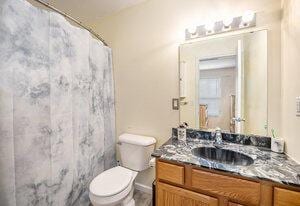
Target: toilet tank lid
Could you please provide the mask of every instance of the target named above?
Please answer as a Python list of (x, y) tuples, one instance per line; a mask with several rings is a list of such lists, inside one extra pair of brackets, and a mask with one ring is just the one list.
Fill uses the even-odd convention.
[(119, 136), (119, 142), (143, 146), (148, 146), (152, 145), (156, 143), (156, 139), (153, 137), (145, 136), (141, 135), (137, 135), (125, 133)]

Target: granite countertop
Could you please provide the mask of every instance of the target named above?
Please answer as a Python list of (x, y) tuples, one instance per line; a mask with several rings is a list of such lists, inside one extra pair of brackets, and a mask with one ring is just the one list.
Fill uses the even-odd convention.
[(194, 148), (206, 146), (207, 147), (213, 147), (213, 141), (195, 138), (188, 138), (187, 141), (181, 141), (171, 137), (165, 144), (153, 152), (152, 156), (167, 160), (190, 164), (197, 166), (225, 172), (228, 172), (245, 177), (265, 180), (272, 181), (277, 183), (300, 187), (300, 165), (294, 161), (285, 154), (279, 154), (272, 152), (268, 149), (264, 149), (254, 146), (238, 144), (227, 142), (223, 145), (222, 149), (228, 149), (250, 156), (254, 161), (254, 163), (248, 166), (237, 166), (213, 162), (193, 155), (191, 151)]

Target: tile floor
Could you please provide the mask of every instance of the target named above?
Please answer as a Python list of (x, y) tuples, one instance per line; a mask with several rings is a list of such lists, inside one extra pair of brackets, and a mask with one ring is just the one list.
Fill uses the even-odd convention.
[(152, 206), (152, 195), (142, 192), (138, 190), (135, 190), (134, 195), (135, 202), (135, 206)]

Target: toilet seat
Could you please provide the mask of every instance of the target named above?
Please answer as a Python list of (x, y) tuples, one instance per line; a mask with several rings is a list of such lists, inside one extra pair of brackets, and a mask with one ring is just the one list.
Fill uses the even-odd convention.
[(120, 166), (118, 166), (105, 171), (94, 178), (89, 187), (90, 191), (89, 196), (94, 206), (101, 205), (114, 205), (119, 202), (123, 201), (129, 194), (133, 193), (133, 183), (137, 174), (137, 172), (128, 169)]
[(105, 171), (97, 176), (93, 179), (90, 185), (90, 192), (97, 196), (105, 197), (112, 196), (121, 192), (126, 188), (127, 188), (131, 181), (134, 172), (126, 168), (120, 166), (116, 166), (118, 167), (115, 167)]

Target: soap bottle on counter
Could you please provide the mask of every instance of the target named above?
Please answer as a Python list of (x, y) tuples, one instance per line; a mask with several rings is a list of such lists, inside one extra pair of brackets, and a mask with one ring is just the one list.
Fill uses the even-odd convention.
[(178, 128), (177, 129), (178, 136), (178, 140), (185, 141), (186, 141), (186, 129), (188, 126), (189, 125), (185, 122), (181, 124), (180, 124)]

